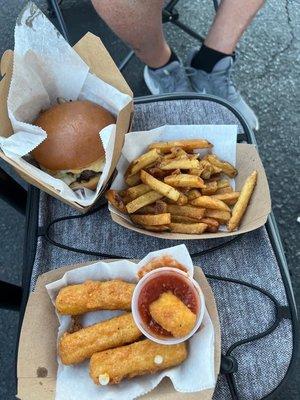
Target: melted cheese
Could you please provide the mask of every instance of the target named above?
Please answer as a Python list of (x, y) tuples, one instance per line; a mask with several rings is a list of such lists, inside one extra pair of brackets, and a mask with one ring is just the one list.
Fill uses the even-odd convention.
[(75, 174), (79, 174), (85, 170), (89, 170), (97, 172), (102, 172), (104, 167), (105, 160), (106, 159), (102, 158), (89, 165), (85, 168), (73, 169), (61, 171), (63, 173), (69, 172)]
[(51, 175), (56, 178), (62, 180), (68, 185), (76, 181), (84, 170), (90, 170), (96, 172), (103, 172), (103, 170), (105, 163), (105, 159), (101, 158), (88, 166), (87, 168), (76, 169), (64, 170), (59, 171), (55, 173), (52, 171), (42, 168), (43, 170)]

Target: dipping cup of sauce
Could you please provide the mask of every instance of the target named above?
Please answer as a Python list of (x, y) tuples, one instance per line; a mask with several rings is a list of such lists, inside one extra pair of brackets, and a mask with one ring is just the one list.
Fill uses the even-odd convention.
[(135, 323), (144, 335), (151, 340), (160, 344), (172, 345), (180, 343), (190, 338), (199, 328), (203, 319), (205, 308), (205, 299), (199, 284), (185, 272), (175, 268), (164, 267), (154, 270), (148, 273), (138, 282), (133, 293), (132, 302), (132, 312)]

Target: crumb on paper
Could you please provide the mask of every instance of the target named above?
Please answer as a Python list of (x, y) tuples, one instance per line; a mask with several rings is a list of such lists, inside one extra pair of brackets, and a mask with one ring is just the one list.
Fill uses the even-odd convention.
[(47, 377), (48, 373), (48, 372), (47, 368), (43, 367), (38, 367), (36, 373), (38, 378), (43, 378)]

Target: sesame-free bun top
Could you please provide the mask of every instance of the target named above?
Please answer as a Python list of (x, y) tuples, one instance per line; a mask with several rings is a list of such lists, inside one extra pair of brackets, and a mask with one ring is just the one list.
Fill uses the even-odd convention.
[(99, 133), (105, 126), (116, 123), (113, 115), (101, 106), (88, 101), (73, 101), (59, 104), (53, 106), (47, 110), (40, 113), (38, 117), (33, 123), (47, 132), (47, 138), (37, 148), (33, 150), (32, 154), (36, 161), (44, 168), (53, 171), (80, 169), (84, 169), (97, 160), (104, 158), (105, 154), (100, 138)]

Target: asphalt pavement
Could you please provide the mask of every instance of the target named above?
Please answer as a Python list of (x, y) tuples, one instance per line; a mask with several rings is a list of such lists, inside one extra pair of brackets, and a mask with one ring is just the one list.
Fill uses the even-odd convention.
[[(269, 0), (254, 21), (241, 40), (239, 47), (239, 59), (234, 72), (234, 79), (239, 89), (258, 115), (260, 124), (260, 129), (256, 136), (260, 154), (264, 164), (270, 185), (273, 210), (277, 220), (290, 270), (296, 299), (300, 305), (300, 265), (299, 261), (300, 225), (297, 219), (300, 215), (299, 204), (299, 177), (300, 173), (299, 140), (300, 82), (300, 0), (286, 1)], [(25, 220), (23, 216), (0, 200), (0, 279), (20, 284), (22, 272), (22, 256)], [(97, 17), (92, 11), (89, 0), (64, 0), (62, 5), (73, 43), (77, 40), (88, 30), (100, 35), (116, 62), (120, 62), (128, 51)], [(15, 382), (15, 352), (18, 324), (18, 312), (0, 310), (0, 399), (9, 400), (14, 398)], [(180, 0), (177, 7), (181, 20), (204, 36), (208, 29), (214, 14), (211, 0)], [(26, 2), (21, 0), (0, 0), (0, 55), (6, 48), (13, 48), (13, 31), (17, 15)], [(197, 46), (197, 42), (168, 22), (165, 26), (166, 35), (172, 47), (184, 59), (191, 48)], [(122, 72), (136, 95), (143, 95), (148, 93), (142, 78), (142, 65), (135, 57)], [(276, 400), (295, 400), (300, 398), (300, 375), (289, 383), (287, 389)], [(40, 0), (37, 4), (46, 12), (46, 1)]]

